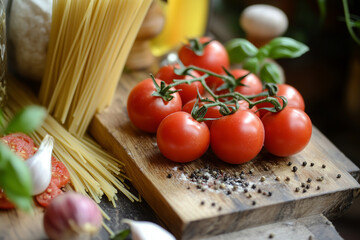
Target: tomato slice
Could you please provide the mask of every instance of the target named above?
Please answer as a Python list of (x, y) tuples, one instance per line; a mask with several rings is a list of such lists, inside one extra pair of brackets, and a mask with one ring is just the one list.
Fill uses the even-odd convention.
[(52, 199), (56, 198), (55, 197), (64, 193), (60, 188), (56, 186), (54, 182), (51, 181), (49, 186), (48, 187), (44, 192), (40, 194), (35, 197), (37, 201), (41, 206), (46, 207), (48, 206)]
[(70, 175), (65, 165), (54, 157), (52, 155), (52, 175), (51, 182), (55, 184), (58, 188), (64, 187), (70, 180)]
[(0, 209), (10, 209), (15, 208), (15, 205), (8, 200), (6, 196), (3, 192), (3, 189), (0, 189)]
[(34, 142), (30, 137), (23, 133), (14, 133), (5, 136), (1, 138), (2, 141), (9, 146), (10, 149), (14, 151), (17, 155), (26, 160), (27, 159), (33, 155), (37, 150), (37, 148)]

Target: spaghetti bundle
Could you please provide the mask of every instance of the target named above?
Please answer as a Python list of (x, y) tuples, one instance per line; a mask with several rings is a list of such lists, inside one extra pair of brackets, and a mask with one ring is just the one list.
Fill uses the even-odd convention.
[(69, 132), (79, 136), (83, 136), (95, 112), (104, 108), (110, 103), (115, 92), (116, 86), (124, 67), (127, 57), (152, 0), (53, 0), (53, 7), (51, 31), (45, 71), (39, 95), (40, 103), (47, 107), (50, 114), (61, 123)]
[[(64, 128), (49, 114), (43, 124), (32, 136), (32, 137), (38, 145), (47, 133), (55, 138), (53, 153), (56, 158), (64, 163), (69, 171), (70, 175), (72, 188), (76, 191), (91, 196), (95, 201), (99, 203), (104, 193), (111, 202), (115, 205), (116, 195), (119, 190), (131, 200), (140, 200), (130, 192), (123, 182), (126, 178), (123, 168), (123, 163), (105, 152), (100, 146), (87, 136), (80, 138), (75, 137)], [(32, 92), (24, 85), (23, 85), (13, 77), (8, 83), (8, 95), (9, 99), (7, 105), (4, 109), (4, 114), (7, 120), (11, 118), (21, 109), (29, 105), (39, 105), (38, 100)]]

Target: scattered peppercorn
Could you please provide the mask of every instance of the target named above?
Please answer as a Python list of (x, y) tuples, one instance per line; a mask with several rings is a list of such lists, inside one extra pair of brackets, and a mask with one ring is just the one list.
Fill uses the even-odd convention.
[(323, 163), (322, 168), (326, 168), (326, 165), (324, 164)]
[(299, 192), (300, 190), (299, 186), (298, 188), (297, 186), (295, 189), (295, 192)]
[(256, 185), (254, 183), (251, 187), (252, 189), (256, 189)]
[(252, 204), (253, 206), (256, 205), (256, 201), (252, 201)]
[(220, 205), (218, 208), (218, 211), (221, 211), (222, 209), (222, 207)]
[(262, 191), (259, 187), (258, 192), (259, 193), (263, 192)]
[(172, 174), (170, 172), (167, 176), (167, 178), (171, 178), (172, 176)]
[(337, 174), (336, 178), (337, 176), (337, 178), (341, 178), (341, 174)]
[(263, 182), (265, 181), (265, 177), (263, 176), (261, 176), (260, 181)]
[(249, 174), (253, 174), (254, 170), (252, 169), (250, 169), (249, 172)]
[(312, 168), (314, 165), (313, 161), (310, 165)]
[(310, 184), (306, 184), (306, 189), (310, 189)]
[(305, 160), (302, 164), (302, 166), (306, 166), (307, 164), (307, 162)]
[(310, 178), (308, 178), (307, 182), (310, 183), (311, 183), (312, 179)]
[(244, 190), (244, 193), (247, 193), (248, 191), (248, 189), (246, 187)]
[(308, 192), (307, 191), (304, 187), (303, 192), (304, 193)]
[(292, 171), (295, 172), (296, 172), (298, 168), (295, 166), (293, 166)]
[(274, 236), (274, 234), (272, 233), (271, 234), (270, 232), (269, 237), (271, 240)]
[(301, 185), (302, 189), (303, 188), (305, 187), (305, 183), (302, 182)]
[(284, 179), (287, 181), (290, 181), (290, 178), (288, 176)]
[(201, 201), (200, 205), (204, 205), (205, 203), (205, 201)]
[(292, 165), (292, 162), (288, 162), (287, 165), (290, 166)]
[(276, 176), (275, 180), (278, 181), (280, 181), (280, 177), (278, 176)]
[(322, 175), (321, 177), (317, 177), (316, 180), (319, 181), (323, 181), (324, 179), (324, 177)]
[(272, 192), (268, 192), (268, 196), (271, 197), (272, 196)]
[(188, 186), (187, 189), (188, 191), (190, 188), (190, 186)]
[(213, 207), (217, 204), (214, 202), (212, 202), (211, 205)]
[(320, 186), (317, 186), (316, 190), (320, 190)]

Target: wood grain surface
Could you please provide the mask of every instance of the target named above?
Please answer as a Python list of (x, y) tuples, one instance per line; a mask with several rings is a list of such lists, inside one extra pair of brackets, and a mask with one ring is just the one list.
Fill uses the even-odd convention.
[[(308, 146), (302, 152), (291, 157), (283, 158), (275, 157), (264, 151), (257, 157), (249, 163), (235, 166), (222, 163), (209, 151), (201, 158), (191, 163), (185, 164), (178, 164), (170, 161), (163, 157), (157, 148), (155, 135), (145, 133), (135, 128), (128, 119), (126, 108), (127, 95), (135, 84), (147, 76), (145, 72), (125, 73), (119, 84), (116, 95), (111, 106), (94, 117), (90, 127), (90, 132), (100, 144), (126, 163), (126, 171), (135, 187), (173, 234), (179, 238), (188, 239), (215, 235), (282, 221), (288, 219), (300, 218), (313, 215), (324, 214), (331, 217), (338, 214), (349, 206), (354, 198), (359, 194), (359, 185), (353, 177), (359, 176), (359, 169), (348, 159), (314, 127), (312, 138)], [(196, 174), (196, 169), (203, 171), (218, 172), (217, 176), (225, 177), (227, 180), (222, 187), (218, 184), (218, 189), (214, 191), (214, 179), (210, 176), (209, 180), (198, 184), (190, 174)], [(299, 170), (292, 172), (294, 166)], [(292, 166), (287, 166), (290, 161)]]

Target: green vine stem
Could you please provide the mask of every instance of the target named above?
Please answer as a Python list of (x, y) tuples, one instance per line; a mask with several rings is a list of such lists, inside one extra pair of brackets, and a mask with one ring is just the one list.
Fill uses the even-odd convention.
[(347, 28), (349, 32), (349, 33), (355, 42), (360, 45), (360, 39), (358, 38), (353, 30), (352, 25), (352, 23), (349, 11), (348, 4), (347, 0), (343, 0), (342, 3), (343, 1), (344, 14)]

